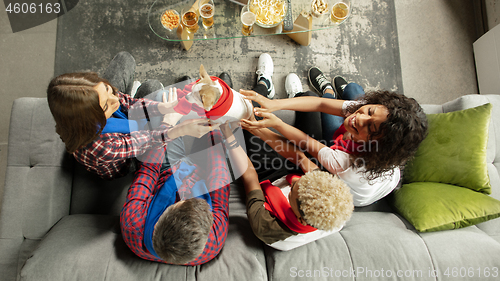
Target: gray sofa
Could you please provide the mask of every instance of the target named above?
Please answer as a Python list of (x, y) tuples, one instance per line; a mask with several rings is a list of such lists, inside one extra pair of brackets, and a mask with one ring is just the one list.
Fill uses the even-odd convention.
[[(54, 122), (48, 108), (46, 99), (34, 98), (21, 98), (14, 102), (10, 126), (8, 163), (5, 189), (0, 221), (0, 280), (264, 280), (294, 280), (299, 279), (334, 280), (498, 280), (500, 265), (500, 218), (474, 226), (450, 231), (419, 233), (407, 221), (392, 210), (386, 198), (368, 207), (357, 209), (348, 223), (339, 233), (287, 252), (280, 252), (264, 245), (252, 233), (245, 214), (244, 193), (241, 184), (237, 182), (231, 185), (229, 231), (225, 246), (219, 256), (205, 265), (193, 267), (164, 265), (139, 259), (127, 247), (120, 236), (119, 215), (132, 176), (113, 181), (105, 181), (87, 172), (66, 153), (63, 144), (54, 130)], [(472, 107), (489, 102), (494, 104), (488, 149), (488, 166), (493, 189), (492, 197), (500, 200), (500, 96), (472, 95), (440, 105), (424, 105), (427, 113), (447, 112)]]

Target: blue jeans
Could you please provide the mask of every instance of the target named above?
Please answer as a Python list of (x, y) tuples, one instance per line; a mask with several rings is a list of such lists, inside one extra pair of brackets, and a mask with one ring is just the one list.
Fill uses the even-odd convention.
[[(324, 113), (321, 113), (321, 119), (323, 139), (326, 141), (328, 146), (333, 145), (333, 136), (335, 132), (343, 123), (345, 118), (344, 117), (332, 115)], [(344, 100), (355, 100), (361, 97), (365, 94), (364, 89), (359, 85), (355, 83), (349, 83), (344, 89), (342, 96)], [(334, 99), (334, 95), (327, 93), (321, 97), (326, 98)]]

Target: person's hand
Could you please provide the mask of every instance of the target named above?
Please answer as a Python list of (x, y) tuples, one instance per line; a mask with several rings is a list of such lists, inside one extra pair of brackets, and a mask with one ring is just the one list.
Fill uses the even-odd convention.
[(257, 121), (253, 115), (250, 119), (242, 119), (241, 122), (243, 128), (247, 130), (251, 130), (271, 127), (275, 128), (283, 124), (283, 121), (275, 115), (271, 113), (267, 112), (263, 112), (261, 109), (257, 108), (255, 112), (255, 116), (261, 117), (264, 119)]
[[(232, 136), (233, 136), (235, 128), (236, 129), (239, 125), (240, 127), (240, 121), (233, 121), (229, 122), (229, 121), (220, 125), (220, 129), (226, 139)], [(253, 117), (253, 114), (252, 115)]]
[(246, 130), (253, 134), (253, 130), (250, 128), (249, 127), (248, 122), (243, 122), (246, 121), (255, 122), (257, 121), (255, 117), (255, 113), (253, 111), (250, 117), (251, 118), (246, 119), (242, 119), (240, 123), (241, 127)]
[[(168, 103), (167, 101), (166, 92), (163, 93), (163, 104), (169, 105), (170, 107), (168, 111), (166, 111), (166, 113), (163, 118), (162, 123), (166, 123), (172, 126), (175, 126), (179, 120), (184, 116), (174, 111), (173, 108), (178, 102), (177, 95), (177, 89), (174, 87), (169, 89), (168, 98)], [(160, 109), (160, 108), (161, 103), (158, 108)]]
[[(280, 109), (279, 104), (276, 100), (272, 100), (265, 97), (252, 90), (245, 90), (241, 89), (240, 92), (245, 98), (245, 99), (257, 102), (261, 107), (263, 113), (264, 112), (273, 112)], [(255, 112), (256, 108), (254, 108)]]
[(167, 100), (166, 91), (163, 92), (163, 98), (162, 102), (159, 102), (158, 107), (159, 112), (164, 115), (170, 113), (174, 112), (173, 108), (178, 104), (177, 94), (177, 90), (174, 86), (173, 88), (169, 88), (168, 98)]
[(192, 119), (186, 120), (175, 126), (169, 130), (167, 134), (170, 139), (174, 139), (183, 136), (192, 136), (198, 138), (202, 137), (209, 132), (219, 128), (220, 124), (214, 124), (212, 120), (204, 118), (200, 119)]

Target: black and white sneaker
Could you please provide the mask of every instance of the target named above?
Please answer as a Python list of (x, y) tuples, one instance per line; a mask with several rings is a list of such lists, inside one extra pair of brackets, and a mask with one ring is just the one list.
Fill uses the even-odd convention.
[(268, 95), (266, 96), (270, 99), (273, 99), (275, 92), (274, 86), (272, 81), (272, 77), (274, 69), (274, 65), (272, 59), (270, 55), (266, 53), (264, 53), (259, 56), (257, 70), (256, 72), (257, 76), (257, 83), (261, 82), (261, 81), (265, 83), (268, 90)]
[(324, 94), (325, 90), (329, 88), (333, 90), (333, 87), (329, 80), (325, 77), (323, 73), (319, 68), (315, 67), (311, 67), (308, 72), (308, 78), (311, 85), (320, 95), (321, 96)]
[(348, 83), (344, 78), (340, 76), (336, 76), (333, 80), (334, 89), (336, 98), (341, 99), (342, 99), (343, 95), (344, 88), (346, 87)]

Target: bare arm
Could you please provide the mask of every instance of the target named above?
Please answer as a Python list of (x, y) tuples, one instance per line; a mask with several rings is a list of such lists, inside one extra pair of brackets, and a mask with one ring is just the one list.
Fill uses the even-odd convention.
[(344, 116), (342, 110), (343, 100), (314, 97), (299, 97), (288, 99), (270, 100), (263, 96), (258, 94), (254, 91), (240, 90), (240, 93), (245, 96), (246, 99), (254, 101), (260, 104), (262, 112), (273, 112), (277, 110), (290, 110), (306, 112), (320, 112), (340, 116)]
[(232, 128), (232, 124), (228, 123), (223, 124), (219, 126), (223, 134), (226, 141), (227, 149), (229, 153), (229, 157), (232, 164), (233, 169), (238, 169), (234, 172), (239, 172), (242, 176), (246, 194), (254, 190), (261, 190), (259, 181), (258, 176), (254, 167), (247, 154), (237, 142), (238, 141), (234, 134)]
[(246, 195), (247, 194), (254, 190), (261, 190), (261, 188), (258, 177), (257, 173), (252, 163), (248, 157), (246, 158), (248, 167), (242, 177)]
[(233, 132), (233, 128), (238, 125), (239, 122), (235, 122), (229, 123), (230, 122), (220, 125), (220, 128), (224, 136), (226, 143), (226, 148), (228, 152), (229, 162), (230, 160), (232, 170), (235, 177), (239, 177), (240, 175), (244, 175), (246, 171), (254, 166), (249, 167), (247, 159), (248, 157), (245, 151), (241, 146), (240, 142), (245, 140), (239, 139), (235, 136)]

